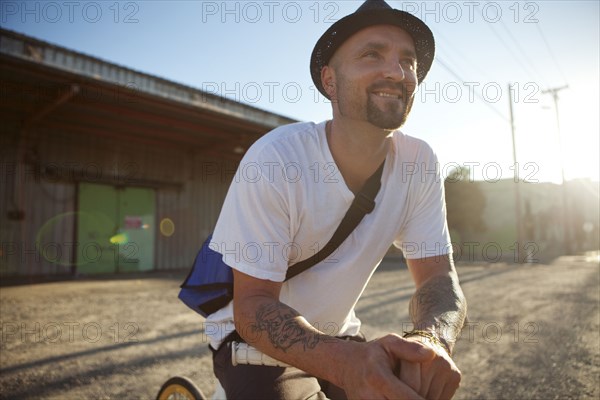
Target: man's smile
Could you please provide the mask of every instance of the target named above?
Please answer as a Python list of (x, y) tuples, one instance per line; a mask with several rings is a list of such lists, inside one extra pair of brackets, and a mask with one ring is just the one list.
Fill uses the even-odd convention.
[(402, 99), (402, 94), (392, 93), (388, 92), (384, 92), (378, 91), (379, 92), (374, 92), (375, 95), (379, 97), (395, 99), (400, 100)]

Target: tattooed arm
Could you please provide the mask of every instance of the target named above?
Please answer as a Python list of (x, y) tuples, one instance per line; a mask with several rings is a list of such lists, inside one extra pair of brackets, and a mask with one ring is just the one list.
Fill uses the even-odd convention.
[(435, 331), (440, 340), (452, 351), (457, 337), (463, 326), (466, 316), (466, 300), (461, 290), (456, 272), (452, 262), (447, 256), (441, 256), (409, 261), (409, 268), (417, 286), (417, 290), (411, 299), (409, 306), (410, 315), (415, 329)]
[(459, 385), (461, 374), (450, 356), (458, 335), (462, 329), (466, 316), (466, 301), (460, 287), (457, 275), (451, 259), (447, 256), (440, 256), (408, 261), (408, 266), (417, 288), (409, 304), (409, 311), (415, 330), (430, 332), (442, 342), (441, 346), (423, 336), (416, 335), (408, 340), (422, 340), (436, 350), (437, 356), (430, 362), (418, 364), (404, 361), (401, 366), (401, 378), (420, 394), (426, 398), (440, 398), (447, 399), (452, 397)]
[(369, 343), (359, 343), (352, 341), (344, 341), (325, 334), (316, 329), (294, 309), (279, 301), (281, 283), (258, 279), (234, 270), (234, 317), (236, 330), (246, 341), (266, 354), (296, 367), (312, 375), (326, 380), (345, 389), (350, 398), (411, 398), (420, 399), (420, 396), (394, 374), (398, 367), (400, 359), (406, 359), (416, 363), (430, 361), (434, 356), (434, 352), (422, 344), (406, 340), (396, 335), (390, 335)]

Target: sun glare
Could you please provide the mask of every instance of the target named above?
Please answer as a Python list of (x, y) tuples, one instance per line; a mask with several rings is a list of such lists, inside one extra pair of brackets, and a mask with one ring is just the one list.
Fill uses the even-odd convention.
[(585, 178), (595, 181), (600, 179), (600, 154), (598, 111), (598, 95), (589, 92), (574, 90), (568, 94), (567, 89), (559, 99), (558, 105), (559, 109), (560, 133), (559, 133), (554, 102), (550, 96), (542, 97), (538, 104), (530, 104), (519, 106), (515, 117), (517, 129), (517, 149), (519, 163), (534, 163), (537, 169), (536, 180), (560, 183), (564, 174), (566, 180)]

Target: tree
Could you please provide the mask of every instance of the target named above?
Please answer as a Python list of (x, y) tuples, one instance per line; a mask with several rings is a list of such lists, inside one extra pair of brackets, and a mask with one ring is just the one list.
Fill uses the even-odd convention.
[(483, 212), (486, 204), (486, 200), (480, 186), (481, 184), (470, 179), (470, 170), (464, 167), (460, 167), (451, 171), (444, 181), (447, 211), (447, 218), (450, 231), (460, 236), (452, 239), (455, 240), (468, 237), (474, 233), (485, 232), (486, 226), (483, 217)]

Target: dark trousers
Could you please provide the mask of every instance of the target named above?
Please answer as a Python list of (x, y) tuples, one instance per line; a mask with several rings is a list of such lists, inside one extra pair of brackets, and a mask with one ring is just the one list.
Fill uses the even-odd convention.
[[(284, 400), (319, 399), (330, 399), (335, 400), (347, 398), (345, 392), (340, 388), (328, 382), (312, 376), (294, 367), (281, 367), (246, 365), (232, 366), (232, 352), (230, 341), (226, 340), (217, 351), (213, 351), (213, 370), (225, 391), (228, 399), (280, 399)], [(346, 339), (364, 342), (366, 338), (362, 335)]]

